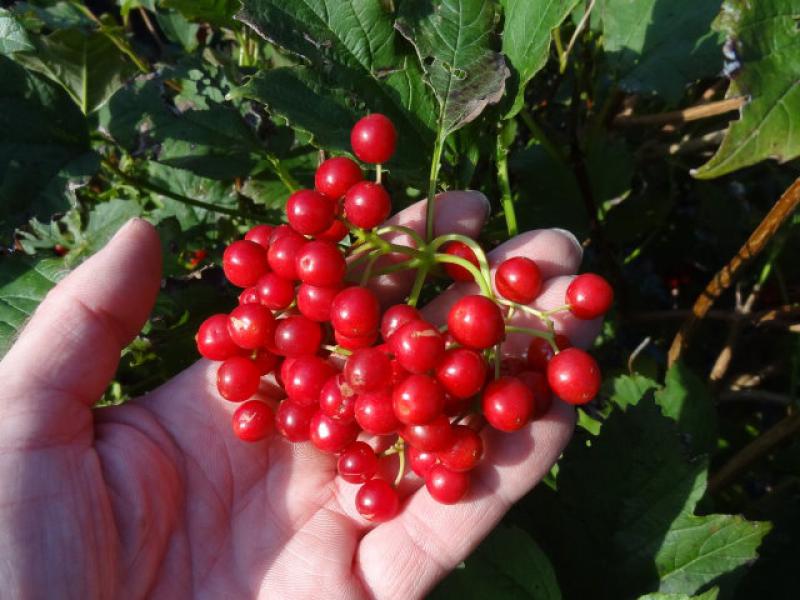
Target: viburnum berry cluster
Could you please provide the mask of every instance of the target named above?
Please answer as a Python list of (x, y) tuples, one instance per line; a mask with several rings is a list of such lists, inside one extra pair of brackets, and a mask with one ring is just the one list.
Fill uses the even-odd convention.
[[(224, 250), (223, 269), (229, 282), (242, 289), (238, 306), (229, 313), (212, 315), (200, 326), (196, 339), (200, 355), (220, 363), (216, 387), (223, 398), (240, 404), (233, 415), (233, 432), (245, 442), (266, 439), (275, 429), (290, 442), (310, 441), (321, 451), (338, 455), (338, 472), (345, 481), (360, 485), (355, 501), (358, 512), (374, 522), (390, 519), (399, 511), (400, 501), (396, 488), (410, 470), (424, 480), (430, 495), (440, 503), (456, 503), (469, 492), (469, 472), (479, 463), (484, 451), (480, 429), (486, 424), (500, 431), (513, 433), (548, 412), (553, 394), (571, 404), (585, 404), (597, 394), (602, 376), (594, 359), (556, 331), (553, 315), (567, 310), (580, 319), (595, 319), (609, 311), (614, 290), (600, 275), (579, 274), (568, 287), (564, 305), (546, 313), (530, 306), (542, 289), (542, 275), (535, 261), (518, 255), (498, 264), (492, 280), (488, 259), (476, 241), (454, 233), (427, 240), (409, 227), (382, 225), (392, 211), (390, 195), (381, 183), (381, 167), (394, 153), (397, 135), (392, 122), (381, 114), (371, 114), (355, 124), (350, 138), (355, 156), (365, 163), (377, 165), (375, 182), (366, 180), (361, 165), (345, 156), (326, 159), (316, 171), (315, 188), (293, 192), (286, 205), (287, 225), (257, 225)], [(445, 324), (430, 323), (416, 307), (424, 283), (438, 269), (455, 281), (476, 281), (480, 292), (462, 296), (451, 306)], [(407, 303), (384, 308), (369, 285), (371, 278), (407, 269), (417, 272)], [(503, 358), (500, 345), (509, 332), (528, 334), (531, 339), (526, 357)], [(261, 381), (272, 375), (286, 396), (275, 406), (257, 396)], [(538, 317), (542, 328), (516, 327), (510, 321), (517, 312)], [(386, 240), (387, 234), (402, 234), (410, 242), (404, 246)], [(396, 476), (385, 474), (389, 460), (398, 465)], [(396, 257), (385, 265), (376, 269), (379, 257)]]

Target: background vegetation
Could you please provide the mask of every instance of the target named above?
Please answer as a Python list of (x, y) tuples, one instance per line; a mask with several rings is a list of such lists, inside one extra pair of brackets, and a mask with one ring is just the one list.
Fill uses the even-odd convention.
[(0, 19), (0, 356), (53, 283), (102, 246), (125, 220), (140, 215), (156, 225), (164, 243), (165, 277), (156, 311), (129, 349), (103, 402), (119, 402), (152, 389), (196, 359), (192, 336), (202, 318), (236, 302), (218, 267), (223, 246), (255, 222), (275, 222), (291, 189), (309, 185), (321, 152), (347, 153), (349, 128), (366, 111), (385, 112), (401, 130), (399, 152), (389, 167), (388, 183), (397, 209), (424, 196), (442, 157), (437, 187), (482, 189), (496, 209), (481, 241), (490, 247), (525, 229), (555, 226), (574, 230), (586, 247), (585, 267), (611, 279), (619, 299), (596, 346), (607, 377), (601, 397), (582, 411), (575, 437), (546, 481), (519, 503), (472, 557), (432, 594), (442, 598), (791, 598), (800, 590), (800, 419), (797, 408), (800, 379), (800, 219), (793, 211), (800, 198), (796, 157), (800, 152), (800, 4), (799, 0), (246, 0), (78, 1), (2, 2)]

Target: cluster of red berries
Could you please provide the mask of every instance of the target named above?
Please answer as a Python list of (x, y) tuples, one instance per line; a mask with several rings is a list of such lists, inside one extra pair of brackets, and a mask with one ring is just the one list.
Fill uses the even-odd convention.
[[(416, 299), (384, 309), (368, 284), (370, 273), (359, 272), (360, 286), (346, 281), (358, 261), (346, 261), (346, 254), (376, 257), (399, 249), (382, 242), (380, 225), (391, 214), (391, 198), (381, 183), (364, 180), (362, 168), (347, 156), (325, 159), (316, 172), (315, 189), (292, 193), (286, 207), (287, 225), (258, 225), (225, 249), (222, 266), (229, 282), (244, 289), (232, 313), (212, 315), (198, 328), (197, 345), (202, 356), (220, 362), (216, 385), (223, 398), (240, 404), (233, 416), (233, 430), (240, 439), (254, 441), (266, 438), (275, 428), (290, 442), (310, 441), (323, 452), (338, 454), (338, 472), (344, 480), (361, 485), (356, 497), (356, 508), (365, 518), (380, 521), (394, 517), (400, 505), (396, 487), (405, 475), (405, 462), (423, 480), (431, 496), (442, 503), (457, 503), (469, 490), (469, 473), (480, 461), (484, 446), (478, 431), (485, 421), (499, 431), (514, 432), (549, 411), (552, 393), (573, 405), (591, 401), (600, 387), (600, 373), (594, 358), (554, 332), (551, 313), (541, 313), (527, 306), (541, 293), (542, 276), (535, 261), (522, 257), (509, 258), (497, 267), (492, 292), (485, 255), (473, 240), (453, 234), (407, 248), (419, 265), (441, 263), (449, 276), (458, 281), (481, 279), (483, 293), (463, 296), (449, 310), (446, 326), (436, 327), (415, 308)], [(375, 113), (359, 121), (351, 132), (354, 154), (365, 163), (382, 164), (394, 154), (397, 132), (388, 118)], [(584, 274), (572, 280), (563, 309), (582, 319), (593, 319), (607, 312), (614, 296), (610, 285), (598, 275)], [(517, 309), (538, 315), (548, 328), (527, 331), (533, 338), (525, 360), (500, 360), (500, 345), (510, 328), (506, 322)], [(263, 377), (272, 374), (287, 396), (276, 407), (256, 397)], [(398, 454), (400, 467), (394, 485), (381, 474), (381, 457)], [(339, 244), (349, 232), (356, 241), (348, 247)]]

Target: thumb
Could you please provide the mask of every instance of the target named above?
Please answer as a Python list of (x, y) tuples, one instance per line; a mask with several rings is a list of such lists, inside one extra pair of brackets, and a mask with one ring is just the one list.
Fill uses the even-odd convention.
[(160, 285), (161, 261), (158, 236), (151, 224), (135, 218), (123, 226), (105, 247), (70, 274), (51, 291), (37, 309), (18, 340), (0, 363), (0, 437), (5, 445), (37, 446), (64, 443), (83, 435), (91, 439), (91, 407), (99, 398), (116, 371), (121, 350), (138, 333), (152, 308)]

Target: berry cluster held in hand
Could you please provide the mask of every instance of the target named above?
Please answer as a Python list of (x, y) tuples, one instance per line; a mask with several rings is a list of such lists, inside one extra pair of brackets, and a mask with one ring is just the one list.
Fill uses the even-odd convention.
[[(381, 182), (382, 164), (394, 155), (397, 134), (389, 118), (374, 113), (357, 122), (350, 135), (354, 154), (365, 163), (376, 164), (376, 181), (365, 180), (362, 166), (344, 155), (324, 160), (317, 169), (314, 188), (293, 192), (286, 205), (286, 225), (257, 225), (225, 249), (222, 264), (227, 281), (240, 288), (239, 305), (228, 314), (211, 315), (199, 328), (196, 338), (199, 354), (218, 362), (217, 387), (222, 398), (239, 404), (233, 415), (233, 432), (248, 443), (265, 439), (276, 430), (290, 442), (310, 442), (323, 452), (337, 455), (338, 475), (357, 486), (356, 509), (366, 518), (378, 522), (392, 518), (402, 505), (396, 488), (405, 477), (421, 477), (431, 497), (444, 504), (456, 503), (469, 493), (470, 471), (478, 465), (484, 452), (484, 426), (511, 433), (548, 413), (553, 395), (571, 404), (585, 404), (597, 395), (601, 376), (595, 359), (556, 332), (555, 314), (568, 311), (579, 320), (600, 318), (612, 304), (613, 292), (606, 280), (595, 274), (578, 275), (567, 289), (564, 306), (546, 313), (531, 306), (542, 290), (542, 274), (536, 262), (520, 255), (497, 263), (493, 278), (485, 253), (474, 240), (455, 233), (424, 241), (420, 233), (401, 226), (382, 225), (391, 212), (391, 197)], [(415, 307), (426, 278), (438, 275), (479, 284), (452, 303), (444, 323), (430, 321)], [(404, 269), (414, 270), (418, 280), (406, 303), (384, 307), (370, 285), (373, 278)], [(503, 357), (502, 345), (508, 334), (530, 336), (529, 348), (525, 357)], [(258, 392), (268, 379), (278, 385), (284, 399), (275, 405)], [(514, 326), (516, 314), (539, 319), (540, 328)]]

